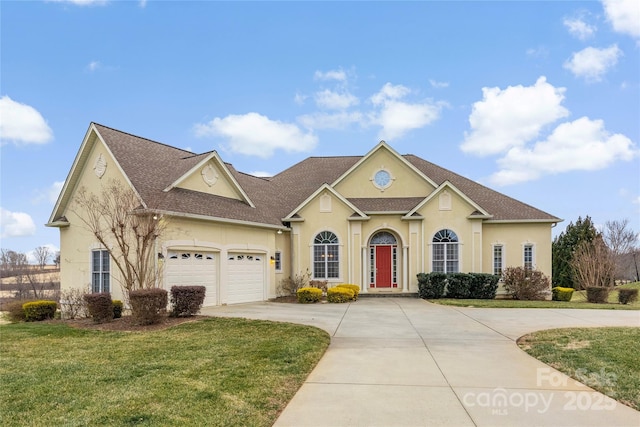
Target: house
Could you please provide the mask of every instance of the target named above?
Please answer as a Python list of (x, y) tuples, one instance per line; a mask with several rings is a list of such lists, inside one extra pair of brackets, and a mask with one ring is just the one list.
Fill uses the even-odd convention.
[(98, 193), (107, 180), (115, 179), (136, 190), (142, 206), (169, 219), (167, 230), (156, 241), (157, 262), (164, 266), (160, 285), (167, 289), (174, 285), (206, 285), (205, 306), (268, 300), (275, 297), (280, 280), (308, 270), (315, 279), (327, 280), (331, 284), (348, 283), (360, 285), (362, 293), (413, 293), (417, 291), (416, 274), (423, 272), (474, 272), (499, 273), (507, 266), (533, 267), (551, 276), (551, 228), (562, 220), (413, 155), (400, 155), (383, 140), (364, 156), (311, 157), (270, 178), (255, 177), (236, 170), (215, 152), (196, 154), (91, 122), (47, 225), (60, 228), (62, 289), (75, 288), (97, 291), (110, 291), (115, 299), (123, 297), (109, 254), (83, 226), (72, 208), (79, 187)]

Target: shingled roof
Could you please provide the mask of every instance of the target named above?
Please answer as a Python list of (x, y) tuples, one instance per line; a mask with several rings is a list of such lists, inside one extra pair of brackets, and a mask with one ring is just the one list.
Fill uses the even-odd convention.
[[(283, 218), (324, 184), (331, 184), (364, 157), (362, 156), (330, 157), (310, 157), (270, 178), (261, 178), (239, 172), (230, 164), (224, 164), (255, 206), (251, 206), (244, 201), (178, 188), (162, 191), (205, 158), (212, 152), (196, 155), (190, 152), (94, 123), (96, 129), (149, 209), (156, 209), (162, 211), (275, 226), (281, 226)], [(405, 159), (438, 185), (448, 181), (491, 215), (493, 220), (512, 221), (543, 221), (554, 222), (560, 219), (413, 155), (404, 155)], [(356, 207), (366, 212), (407, 212), (420, 203), (422, 198), (394, 198), (349, 199)]]

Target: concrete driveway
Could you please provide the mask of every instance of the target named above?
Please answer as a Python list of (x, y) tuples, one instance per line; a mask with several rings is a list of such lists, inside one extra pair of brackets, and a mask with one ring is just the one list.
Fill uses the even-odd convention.
[[(543, 364), (519, 349), (515, 342), (518, 337), (535, 330), (564, 327), (640, 326), (640, 311), (545, 309), (490, 309), (441, 306), (410, 298), (363, 298), (353, 304), (323, 304), (307, 305), (272, 303), (258, 303), (202, 309), (208, 315), (274, 320), (317, 326), (331, 334), (331, 343), (326, 353), (276, 422), (275, 426), (592, 426), (640, 426), (640, 413), (609, 398)], [(605, 373), (586, 373), (610, 379)]]

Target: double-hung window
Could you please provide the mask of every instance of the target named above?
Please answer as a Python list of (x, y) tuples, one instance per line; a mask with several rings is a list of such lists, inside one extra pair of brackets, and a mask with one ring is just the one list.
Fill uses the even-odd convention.
[(493, 274), (495, 275), (502, 276), (503, 268), (503, 245), (495, 245), (493, 248)]
[(452, 230), (444, 229), (437, 232), (434, 236), (432, 242), (432, 271), (442, 273), (455, 273), (459, 272), (459, 256), (458, 237)]
[(281, 252), (277, 251), (276, 253), (275, 251), (274, 261), (275, 267), (275, 271), (282, 271), (282, 261)]
[(92, 250), (91, 271), (92, 271), (91, 282), (91, 290), (93, 293), (106, 292), (110, 292), (110, 258), (108, 250)]
[(531, 244), (526, 244), (525, 246), (524, 244), (523, 255), (523, 264), (525, 269), (528, 270), (532, 270), (534, 267), (534, 246)]
[(323, 231), (316, 236), (314, 240), (313, 251), (313, 277), (317, 279), (324, 279), (339, 278), (339, 244), (337, 236), (333, 233), (328, 231)]

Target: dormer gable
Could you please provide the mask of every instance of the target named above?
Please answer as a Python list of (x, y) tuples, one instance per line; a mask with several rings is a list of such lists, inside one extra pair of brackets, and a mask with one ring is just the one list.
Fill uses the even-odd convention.
[(421, 202), (417, 205), (402, 218), (409, 219), (413, 216), (418, 215), (421, 210), (426, 206), (430, 204), (435, 205), (437, 210), (443, 212), (450, 211), (454, 209), (456, 199), (462, 202), (468, 210), (467, 218), (480, 219), (489, 219), (493, 216), (465, 194), (449, 181), (445, 181), (439, 186)]
[(314, 201), (318, 200), (319, 207), (319, 211), (329, 213), (333, 212), (332, 201), (334, 198), (353, 212), (352, 216), (350, 218), (351, 220), (358, 219), (368, 219), (369, 217), (357, 207), (343, 196), (336, 191), (333, 187), (326, 183), (321, 186), (312, 194), (295, 208), (285, 217), (281, 220), (284, 222), (297, 222), (305, 220), (300, 216), (300, 212)]
[[(215, 150), (210, 153), (200, 156), (204, 157), (185, 173), (179, 177), (163, 191), (168, 192), (175, 188), (179, 188), (234, 199), (243, 201), (252, 207), (256, 207)], [(185, 161), (193, 160), (193, 157), (182, 159)]]
[(332, 183), (332, 187), (348, 198), (424, 197), (436, 188), (437, 184), (424, 174), (412, 164), (399, 154), (384, 141), (380, 141), (376, 146)]

